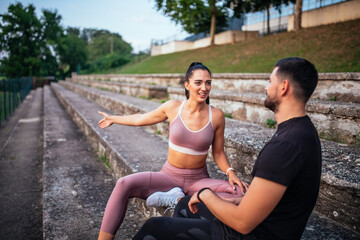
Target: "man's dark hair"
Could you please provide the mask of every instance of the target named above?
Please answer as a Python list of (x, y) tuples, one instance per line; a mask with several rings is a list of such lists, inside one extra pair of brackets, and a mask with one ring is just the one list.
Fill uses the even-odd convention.
[(310, 62), (305, 59), (300, 58), (296, 57), (292, 57), (288, 58), (285, 58), (278, 61), (274, 66), (278, 68), (276, 76), (282, 81), (288, 79), (291, 83), (293, 87), (294, 96), (298, 99), (303, 101), (305, 104), (309, 99), (317, 86), (318, 80), (318, 73), (314, 65)]
[[(207, 71), (210, 75), (211, 77), (211, 71), (204, 65), (200, 62), (193, 62), (189, 67), (185, 75), (185, 82), (189, 82), (189, 80), (192, 76), (193, 75), (193, 71), (201, 69), (199, 70), (202, 70)], [(189, 93), (187, 89), (185, 87), (185, 94), (187, 99), (189, 99)], [(209, 104), (210, 102), (209, 96), (206, 100), (206, 103)]]

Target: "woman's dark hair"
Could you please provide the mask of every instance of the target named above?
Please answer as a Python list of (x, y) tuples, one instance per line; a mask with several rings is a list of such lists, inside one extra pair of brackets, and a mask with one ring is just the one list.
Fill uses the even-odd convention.
[[(210, 75), (211, 77), (211, 71), (205, 66), (200, 62), (194, 62), (192, 63), (191, 63), (185, 75), (185, 82), (189, 82), (189, 80), (192, 76), (193, 75), (193, 71), (198, 70), (203, 70), (207, 71)], [(185, 87), (185, 94), (187, 99), (189, 99), (189, 92)], [(206, 102), (208, 105), (210, 101), (208, 96), (207, 100), (206, 98)]]

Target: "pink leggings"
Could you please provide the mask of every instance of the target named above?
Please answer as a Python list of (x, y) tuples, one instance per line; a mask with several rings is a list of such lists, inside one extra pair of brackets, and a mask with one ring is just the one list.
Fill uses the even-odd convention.
[(105, 211), (101, 227), (102, 232), (103, 231), (114, 235), (120, 226), (125, 216), (126, 211), (129, 198), (137, 197), (145, 200), (148, 196), (157, 191), (167, 191), (174, 187), (181, 187), (186, 195), (191, 195), (193, 194), (202, 188), (209, 187), (220, 196), (224, 198), (241, 198), (243, 195), (240, 189), (236, 184), (236, 190), (232, 189), (228, 181), (217, 179), (213, 179), (209, 177), (206, 166), (196, 169), (183, 169), (175, 167), (166, 162), (160, 172), (142, 172), (129, 175), (119, 179), (108, 201)]

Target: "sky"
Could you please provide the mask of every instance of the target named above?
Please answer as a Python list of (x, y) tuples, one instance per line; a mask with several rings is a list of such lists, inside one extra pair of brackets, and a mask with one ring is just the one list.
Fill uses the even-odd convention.
[(120, 34), (124, 40), (132, 45), (135, 53), (149, 49), (152, 39), (161, 40), (171, 39), (175, 38), (179, 40), (190, 35), (183, 31), (181, 26), (177, 25), (159, 11), (155, 10), (155, 0), (19, 0), (0, 0), (0, 14), (6, 13), (9, 5), (12, 3), (21, 2), (23, 6), (27, 6), (31, 3), (35, 6), (38, 17), (42, 16), (41, 9), (57, 10), (58, 14), (62, 16), (61, 24), (65, 27), (93, 28), (100, 29), (105, 29), (111, 32)]

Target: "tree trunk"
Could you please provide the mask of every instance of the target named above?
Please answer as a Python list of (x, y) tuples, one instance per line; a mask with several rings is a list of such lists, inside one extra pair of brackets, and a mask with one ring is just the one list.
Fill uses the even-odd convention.
[(215, 44), (215, 40), (216, 24), (216, 8), (215, 4), (216, 0), (212, 0), (211, 3), (212, 10), (211, 19), (210, 36), (210, 46), (214, 46)]
[(279, 15), (278, 28), (278, 32), (282, 31), (281, 30), (281, 15), (282, 11), (281, 13), (281, 8), (279, 8)]
[(270, 33), (270, 5), (266, 8), (267, 16), (267, 35), (271, 34)]
[(303, 0), (296, 0), (294, 16), (294, 31), (297, 31), (301, 29), (301, 20), (302, 10), (302, 6)]

